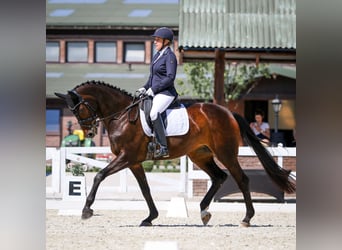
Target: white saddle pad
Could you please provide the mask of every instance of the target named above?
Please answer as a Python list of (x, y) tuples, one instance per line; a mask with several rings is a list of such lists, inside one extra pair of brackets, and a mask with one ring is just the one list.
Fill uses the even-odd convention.
[[(178, 136), (183, 135), (187, 133), (189, 129), (189, 120), (187, 111), (183, 104), (181, 104), (181, 108), (173, 109), (168, 109), (166, 110), (167, 120), (166, 136)], [(146, 121), (145, 115), (143, 111), (140, 109), (140, 118), (144, 132), (147, 136), (152, 136), (152, 134), (151, 130)]]

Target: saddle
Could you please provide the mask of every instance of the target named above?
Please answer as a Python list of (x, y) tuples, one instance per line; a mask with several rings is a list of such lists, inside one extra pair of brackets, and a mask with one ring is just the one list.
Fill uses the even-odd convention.
[[(152, 106), (152, 97), (147, 97), (147, 98), (143, 100), (140, 104), (140, 108), (144, 113), (147, 124), (152, 131), (153, 131), (153, 127), (152, 122), (150, 117), (150, 113)], [(178, 96), (167, 108), (161, 115), (165, 130), (167, 127), (167, 123), (168, 125), (167, 119), (167, 115), (166, 111), (170, 109), (178, 109), (182, 107), (182, 106), (178, 98)]]
[[(189, 119), (188, 115), (187, 110), (184, 105), (179, 102), (176, 98), (162, 114), (161, 114), (165, 129), (165, 136), (179, 136), (183, 135), (187, 133), (189, 129)], [(148, 145), (148, 150), (147, 154), (146, 159), (154, 159), (154, 153), (156, 149), (155, 136), (154, 138), (153, 127), (152, 122), (150, 118), (150, 113), (152, 106), (152, 98), (148, 97), (139, 104), (141, 125), (144, 132), (151, 140)]]

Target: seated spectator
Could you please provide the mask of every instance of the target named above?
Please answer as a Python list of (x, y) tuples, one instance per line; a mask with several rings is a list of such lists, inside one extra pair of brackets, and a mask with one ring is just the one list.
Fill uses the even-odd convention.
[(251, 122), (250, 125), (251, 128), (257, 137), (260, 138), (263, 145), (268, 146), (270, 145), (270, 127), (268, 123), (263, 121), (264, 117), (264, 112), (261, 110), (256, 110), (255, 115), (255, 122)]

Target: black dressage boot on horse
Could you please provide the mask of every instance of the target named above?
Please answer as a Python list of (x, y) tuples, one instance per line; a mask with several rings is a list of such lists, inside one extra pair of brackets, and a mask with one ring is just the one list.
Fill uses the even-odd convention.
[(159, 145), (159, 149), (156, 149), (154, 156), (155, 158), (168, 157), (169, 155), (168, 151), (164, 125), (162, 121), (161, 115), (158, 112), (158, 116), (156, 120), (152, 121), (154, 132), (156, 139), (156, 140)]

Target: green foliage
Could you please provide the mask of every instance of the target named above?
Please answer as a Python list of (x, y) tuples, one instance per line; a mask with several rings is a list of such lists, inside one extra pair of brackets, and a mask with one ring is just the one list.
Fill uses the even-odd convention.
[[(184, 71), (187, 76), (187, 81), (193, 86), (194, 94), (198, 97), (208, 101), (212, 99), (214, 89), (213, 88), (214, 62), (197, 62), (195, 63), (184, 63), (184, 68), (183, 66)], [(180, 91), (180, 94), (183, 95), (189, 94), (188, 90)], [(183, 80), (178, 80), (178, 85), (183, 86), (185, 85)]]
[(99, 172), (101, 169), (102, 168), (96, 167), (95, 166), (93, 167), (88, 169), (87, 172)]
[(72, 175), (75, 176), (84, 176), (84, 170), (82, 165), (80, 164), (76, 164), (72, 166), (71, 171)]
[(52, 166), (50, 165), (46, 165), (46, 176), (51, 174), (52, 172)]
[(268, 68), (265, 64), (261, 64), (257, 66), (254, 64), (238, 64), (228, 63), (226, 67), (224, 88), (226, 101), (232, 100), (236, 100), (242, 97), (242, 93), (248, 94), (258, 83), (258, 80), (263, 77), (270, 78), (270, 74)]
[[(180, 165), (180, 159), (178, 158), (174, 159), (160, 160), (152, 160), (144, 161), (142, 164), (143, 167), (146, 172), (179, 172), (180, 170), (175, 167), (179, 165)], [(167, 168), (170, 166), (174, 168)], [(163, 168), (160, 167), (163, 166)]]
[(143, 167), (146, 172), (151, 172), (153, 170), (154, 162), (155, 161), (144, 161), (142, 164)]
[[(256, 85), (261, 77), (269, 78), (270, 76), (267, 65), (261, 64), (257, 66), (254, 64), (248, 64), (226, 63), (224, 78), (225, 80), (224, 85), (225, 99), (228, 103), (229, 100), (236, 100), (242, 97), (242, 93), (249, 93)], [(193, 88), (194, 95), (207, 101), (212, 100), (214, 92), (214, 62), (197, 62), (195, 63), (184, 63), (184, 71), (187, 76), (187, 81)], [(178, 85), (184, 88), (185, 84), (184, 80), (178, 80)], [(189, 94), (189, 91), (181, 90), (179, 94), (184, 95)]]

